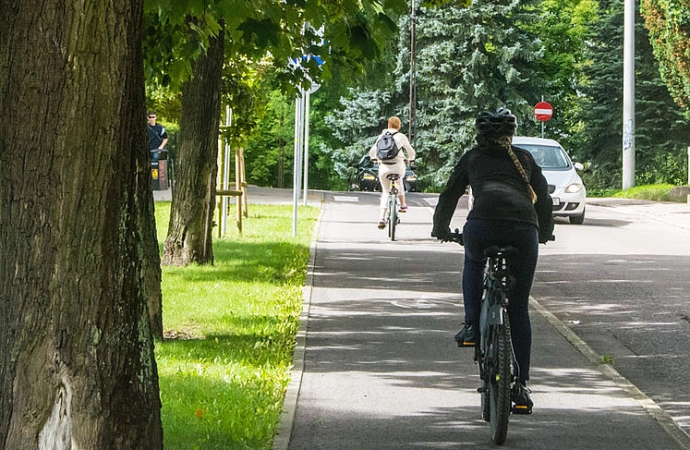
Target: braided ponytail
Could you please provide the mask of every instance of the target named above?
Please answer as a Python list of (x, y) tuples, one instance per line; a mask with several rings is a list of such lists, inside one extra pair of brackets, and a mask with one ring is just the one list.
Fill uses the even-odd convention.
[(517, 156), (513, 150), (511, 145), (512, 139), (508, 136), (502, 136), (497, 139), (497, 142), (507, 150), (508, 154), (516, 167), (522, 178), (525, 182), (527, 186), (527, 190), (530, 196), (531, 200), (533, 204), (537, 202), (537, 196), (531, 185), (528, 177), (522, 165)]

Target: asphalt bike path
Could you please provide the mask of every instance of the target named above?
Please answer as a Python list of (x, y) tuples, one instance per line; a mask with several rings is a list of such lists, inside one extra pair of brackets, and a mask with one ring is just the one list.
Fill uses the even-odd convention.
[[(429, 237), (434, 200), (421, 194), (409, 194), (410, 211), (402, 216), (395, 243), (387, 239), (386, 230), (377, 230), (379, 194), (323, 193), (323, 210), (314, 242), (293, 374), (273, 450), (338, 449), (490, 449), (489, 425), (481, 419), (478, 371), (472, 360), (473, 349), (459, 349), (452, 338), (462, 322), (461, 291), (462, 247), (451, 243), (440, 244)], [(531, 390), (535, 406), (532, 416), (512, 416), (504, 448), (541, 450), (568, 449), (689, 449), (688, 438), (659, 408), (609, 366), (598, 363), (598, 356), (534, 299), (532, 307), (533, 347)]]

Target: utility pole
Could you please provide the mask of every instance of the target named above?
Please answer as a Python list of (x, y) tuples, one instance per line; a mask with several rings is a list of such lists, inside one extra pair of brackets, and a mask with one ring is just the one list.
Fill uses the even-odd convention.
[(416, 35), (416, 11), (415, 0), (411, 0), (410, 29), (410, 63), (409, 86), (409, 99), (408, 122), (408, 137), (414, 148), (416, 133), (415, 125), (416, 119), (416, 51), (415, 47)]
[(623, 107), (623, 123), (622, 186), (623, 190), (634, 187), (635, 183), (635, 66), (634, 62), (635, 54), (635, 0), (625, 0), (624, 7), (624, 46)]

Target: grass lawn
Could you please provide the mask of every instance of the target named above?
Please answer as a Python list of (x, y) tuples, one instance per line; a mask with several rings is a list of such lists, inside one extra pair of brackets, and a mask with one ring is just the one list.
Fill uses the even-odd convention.
[[(299, 207), (298, 236), (292, 237), (292, 205), (250, 205), (248, 209), (250, 217), (244, 219), (242, 236), (233, 227), (230, 236), (223, 239), (214, 238), (215, 265), (211, 266), (163, 267), (163, 320), (166, 339), (156, 344), (156, 356), (160, 381), (165, 450), (224, 449), (270, 449), (277, 427), (290, 372), (295, 339), (298, 328), (312, 232), (319, 213), (318, 207)], [(166, 237), (170, 202), (156, 202), (156, 215), (159, 243)]]

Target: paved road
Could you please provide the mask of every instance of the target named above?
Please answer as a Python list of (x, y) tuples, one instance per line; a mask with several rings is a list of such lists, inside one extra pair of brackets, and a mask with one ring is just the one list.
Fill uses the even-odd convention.
[[(387, 241), (385, 232), (377, 230), (377, 194), (320, 193), (325, 200), (318, 236), (313, 247), (313, 269), (305, 295), (305, 309), (295, 363), (294, 379), (288, 391), (284, 416), (273, 450), (334, 449), (403, 449), (490, 448), (488, 425), (480, 419), (477, 372), (469, 351), (455, 347), (452, 337), (460, 324), (461, 304), (459, 273), (463, 257), (459, 246), (435, 243), (428, 237), (434, 196), (410, 195), (411, 211), (404, 216), (396, 242)], [(534, 415), (512, 417), (506, 449), (690, 449), (690, 440), (661, 409), (609, 366), (595, 363), (600, 356), (570, 331), (558, 317), (548, 312), (536, 296), (532, 316), (535, 339), (531, 387), (535, 404)]]
[(590, 219), (581, 227), (559, 226), (559, 245), (549, 246), (541, 255), (541, 269), (532, 294), (551, 312), (565, 322), (598, 353), (606, 356), (613, 361), (616, 369), (671, 415), (686, 431), (690, 431), (690, 395), (686, 378), (690, 370), (690, 266), (687, 259), (690, 254), (690, 206), (641, 202), (635, 204), (616, 202), (607, 199), (592, 201), (605, 206), (591, 209)]

